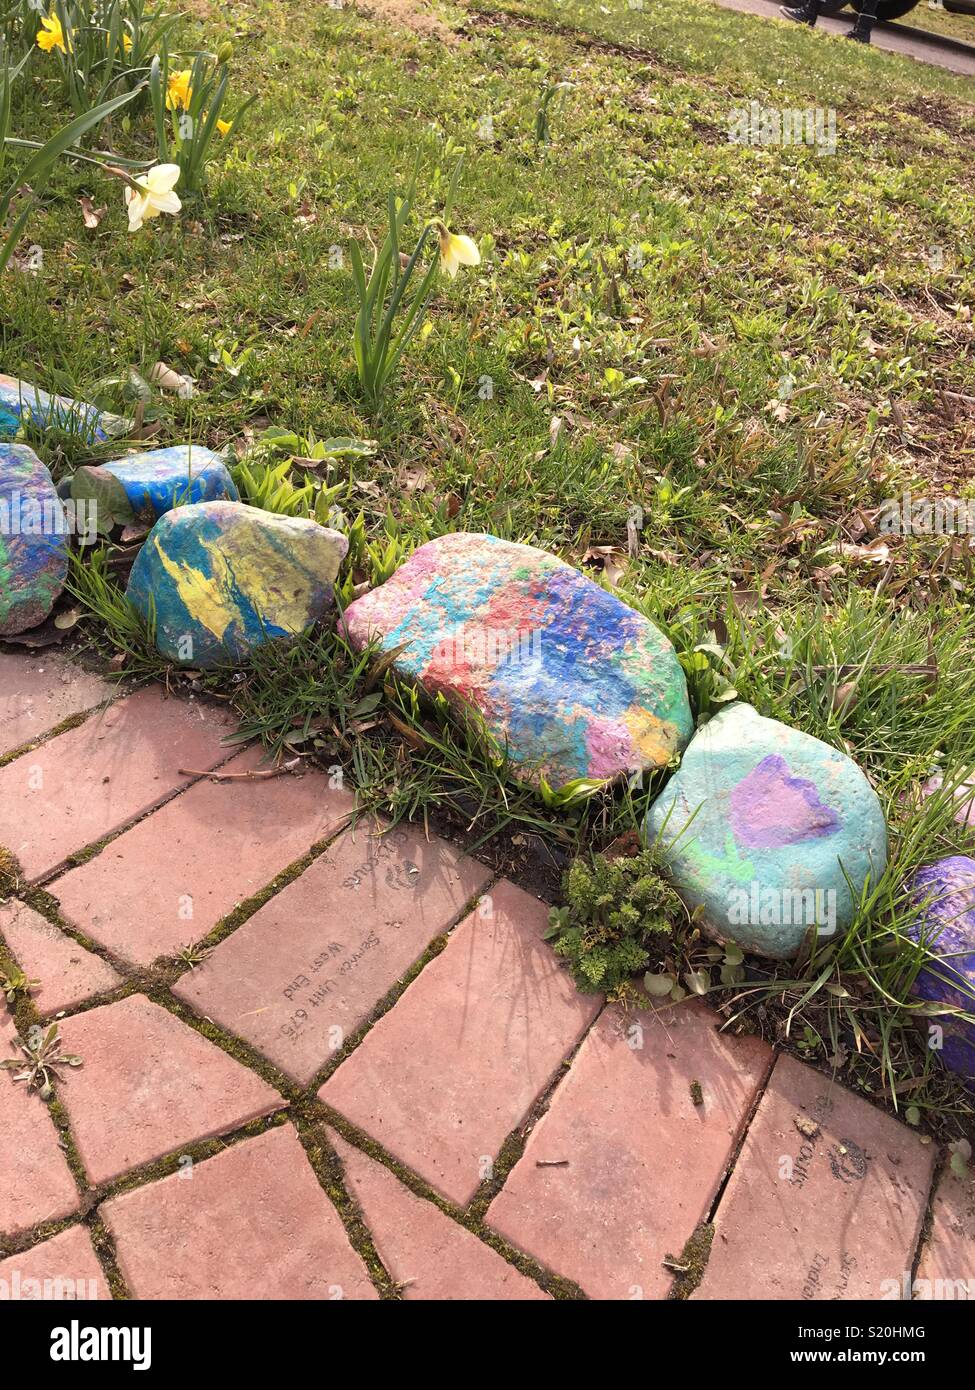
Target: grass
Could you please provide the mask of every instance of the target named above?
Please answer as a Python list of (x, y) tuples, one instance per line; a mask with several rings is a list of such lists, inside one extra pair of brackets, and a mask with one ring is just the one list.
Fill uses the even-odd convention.
[[(912, 868), (965, 846), (946, 794), (918, 806), (914, 789), (937, 766), (951, 776), (975, 764), (972, 578), (969, 546), (936, 537), (890, 538), (887, 552), (875, 548), (878, 504), (908, 487), (919, 497), (972, 495), (975, 379), (971, 352), (975, 205), (964, 197), (975, 139), (970, 83), (934, 68), (693, 0), (658, 0), (646, 7), (509, 0), (503, 7), (436, 5), (441, 38), (343, 8), (246, 0), (230, 9), (195, 4), (182, 43), (234, 43), (234, 91), (260, 93), (239, 139), (218, 157), (208, 192), (134, 236), (127, 236), (120, 187), (83, 164), (61, 167), (28, 231), (45, 255), (41, 274), (5, 277), (0, 337), (4, 370), (132, 413), (134, 372), (145, 382), (157, 360), (197, 380), (193, 399), (143, 392), (142, 415), (161, 440), (243, 448), (273, 426), (307, 438), (374, 440), (374, 453), (325, 460), (321, 475), (356, 528), (342, 593), (383, 578), (418, 542), (449, 529), (481, 530), (544, 546), (581, 565), (591, 546), (627, 547), (627, 520), (640, 509), (639, 549), (618, 592), (668, 631), (684, 661), (696, 713), (707, 715), (730, 685), (759, 708), (850, 752), (875, 782), (892, 825), (893, 859), (847, 937), (823, 954), (773, 972), (754, 961), (739, 987), (707, 986), (727, 1016), (787, 1043), (877, 1098), (914, 1107), (953, 1136), (970, 1121), (971, 1104), (936, 1067), (902, 998), (921, 957), (903, 938), (911, 917), (900, 886)], [(659, 781), (555, 808), (511, 779), (504, 752), (398, 685), (372, 654), (356, 658), (333, 634), (313, 631), (288, 651), (266, 650), (234, 681), (195, 672), (184, 681), (233, 696), (247, 734), (260, 733), (274, 754), (314, 756), (355, 784), (366, 807), (456, 833), (505, 872), (553, 895), (574, 856), (607, 847), (638, 827)], [(438, 284), (426, 322), (375, 410), (363, 403), (351, 350), (356, 304), (347, 244), (381, 236), (390, 184), (405, 185), (420, 154), (412, 234), (440, 211), (460, 149), (466, 154), (451, 225), (479, 239), (483, 266)], [(76, 630), (129, 671), (171, 679), (119, 596), (128, 556), (115, 549), (72, 569), (71, 595), (90, 615)], [(729, 113), (752, 102), (779, 108), (835, 108), (837, 151), (728, 143)], [(37, 139), (61, 111), (54, 81), (24, 92), (16, 128)], [(107, 451), (66, 436), (35, 441), (58, 478)], [(127, 158), (151, 153), (143, 121), (111, 132)], [(79, 198), (108, 207), (96, 228), (85, 228)]]

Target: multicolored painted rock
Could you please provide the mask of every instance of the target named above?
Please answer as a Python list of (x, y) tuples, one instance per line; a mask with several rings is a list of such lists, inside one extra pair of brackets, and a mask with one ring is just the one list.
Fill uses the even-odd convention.
[(567, 564), (541, 550), (483, 534), (456, 533), (423, 544), (388, 582), (353, 602), (345, 612), (345, 627), (357, 649), (376, 639), (386, 651), (406, 645), (394, 660), (395, 671), (418, 682), (429, 694), (443, 693), (456, 709), (473, 705), (521, 772), (532, 781), (542, 776), (556, 789), (580, 778), (611, 779), (623, 773), (666, 766), (687, 743), (693, 728), (685, 679), (672, 645), (652, 623)]
[[(975, 860), (967, 856), (950, 856), (917, 871), (910, 882), (912, 897), (923, 909), (921, 915), (907, 930), (907, 934), (924, 945), (937, 959), (920, 971), (913, 987), (914, 994), (921, 999), (951, 1004), (975, 1016)], [(975, 1089), (975, 1024), (947, 1015), (926, 1019), (927, 1025), (942, 1029), (940, 1054), (946, 1066), (964, 1079), (971, 1089)]]
[(309, 520), (283, 516), (235, 502), (215, 501), (183, 506), (166, 513), (153, 527), (132, 569), (126, 596), (145, 619), (155, 618), (156, 645), (161, 653), (176, 664), (211, 667), (239, 664), (253, 648), (269, 640), (292, 637), (323, 618), (334, 605), (333, 583), (349, 543), (343, 535)]
[(811, 736), (759, 715), (750, 705), (735, 702), (713, 718), (693, 737), (679, 769), (650, 808), (646, 829), (649, 841), (658, 841), (675, 884), (689, 905), (703, 908), (702, 925), (720, 941), (734, 941), (747, 950), (777, 959), (793, 958), (810, 928), (827, 937), (850, 926), (855, 908), (847, 877), (858, 894), (868, 875), (875, 884), (886, 865), (887, 843), (885, 822), (879, 800), (863, 773), (847, 756)]
[(112, 518), (124, 519), (127, 524), (140, 523), (149, 525), (177, 505), (215, 500), (238, 500), (237, 489), (222, 458), (203, 446), (182, 444), (134, 454), (99, 465), (91, 465), (79, 468), (72, 481), (72, 498), (104, 499)]
[(0, 439), (13, 439), (26, 419), (43, 428), (56, 427), (73, 432), (89, 442), (104, 441), (125, 433), (130, 423), (121, 417), (101, 412), (96, 407), (67, 397), (52, 395), (31, 384), (12, 377), (0, 374)]
[(63, 587), (68, 565), (68, 544), (64, 509), (47, 468), (28, 445), (0, 442), (0, 636), (14, 636), (46, 620)]

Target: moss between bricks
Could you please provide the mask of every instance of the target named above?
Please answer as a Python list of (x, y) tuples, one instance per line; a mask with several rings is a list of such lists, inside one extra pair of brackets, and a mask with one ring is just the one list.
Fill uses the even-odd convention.
[(670, 1295), (672, 1300), (686, 1300), (701, 1284), (708, 1264), (715, 1230), (714, 1224), (710, 1222), (701, 1222), (687, 1240), (679, 1257), (666, 1256), (665, 1261), (670, 1265), (679, 1267)]

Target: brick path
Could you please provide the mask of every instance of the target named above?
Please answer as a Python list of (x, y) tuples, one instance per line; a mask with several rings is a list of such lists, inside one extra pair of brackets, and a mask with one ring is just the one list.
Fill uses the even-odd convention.
[[(695, 1298), (878, 1298), (922, 1281), (975, 1279), (975, 1189), (949, 1174), (935, 1181), (936, 1150), (883, 1112), (758, 1040), (720, 1035), (702, 1003), (626, 1015), (576, 991), (541, 938), (546, 907), (448, 844), (409, 828), (347, 823), (353, 799), (322, 773), (214, 780), (258, 768), (257, 751), (223, 744), (231, 722), (220, 708), (166, 698), (157, 687), (122, 696), (58, 658), (0, 657), (0, 842), (22, 865), (16, 893), (0, 906), (0, 948), (36, 981), (36, 1018), (57, 1018), (66, 1047), (84, 1060), (66, 1076), (51, 1107), (0, 1072), (0, 1280), (24, 1294), (45, 1279), (75, 1280), (84, 1296), (423, 1299), (668, 1298), (690, 1237), (713, 1222), (713, 1243)], [(10, 1052), (15, 1025), (0, 1004), (0, 1050)], [(207, 938), (211, 951), (191, 963), (178, 952)]]

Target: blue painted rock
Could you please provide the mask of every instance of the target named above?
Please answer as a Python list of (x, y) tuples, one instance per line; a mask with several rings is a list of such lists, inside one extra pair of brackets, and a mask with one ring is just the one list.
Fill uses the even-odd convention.
[(155, 617), (157, 648), (176, 664), (211, 667), (239, 664), (253, 648), (270, 639), (291, 638), (324, 617), (334, 605), (333, 584), (349, 544), (343, 535), (312, 521), (279, 515), (235, 502), (217, 501), (182, 506), (165, 514), (153, 527), (133, 566), (126, 595), (143, 618)]
[(94, 406), (65, 397), (52, 395), (31, 384), (0, 373), (0, 439), (12, 439), (18, 432), (25, 420), (43, 428), (55, 427), (76, 433), (88, 442), (105, 441), (126, 432), (130, 423), (121, 417), (101, 412)]
[(68, 546), (64, 508), (47, 469), (31, 448), (22, 444), (0, 442), (0, 636), (12, 636), (39, 624), (47, 618), (63, 587), (68, 565)]
[(848, 927), (855, 911), (847, 876), (858, 894), (868, 874), (875, 884), (886, 865), (886, 826), (878, 798), (860, 769), (844, 754), (806, 734), (759, 715), (750, 705), (735, 703), (710, 720), (692, 739), (679, 769), (650, 808), (646, 828), (650, 842), (658, 840), (675, 885), (689, 904), (703, 908), (702, 925), (720, 941), (732, 940), (749, 951), (779, 959), (794, 957), (810, 927), (827, 937)]
[[(975, 860), (966, 856), (952, 856), (920, 869), (911, 880), (911, 895), (924, 910), (906, 932), (916, 941), (922, 941), (935, 960), (919, 972), (913, 991), (920, 999), (951, 1004), (975, 1016)], [(928, 1020), (943, 1030), (941, 1056), (945, 1064), (975, 1089), (975, 1024), (946, 1015), (939, 1015)]]
[(686, 744), (693, 727), (684, 676), (671, 643), (652, 623), (570, 566), (544, 551), (482, 534), (457, 533), (423, 544), (387, 583), (356, 600), (345, 612), (345, 625), (352, 644), (359, 648), (376, 639), (385, 651), (407, 644), (394, 662), (396, 672), (418, 682), (430, 694), (443, 693), (455, 708), (475, 707), (519, 771), (531, 781), (543, 777), (555, 789), (581, 778), (610, 779), (623, 773), (667, 765)]
[(199, 445), (177, 445), (134, 454), (102, 464), (80, 467), (72, 481), (72, 498), (92, 499), (108, 507), (109, 519), (149, 525), (177, 505), (216, 500), (238, 501), (238, 492), (224, 462), (218, 455)]

